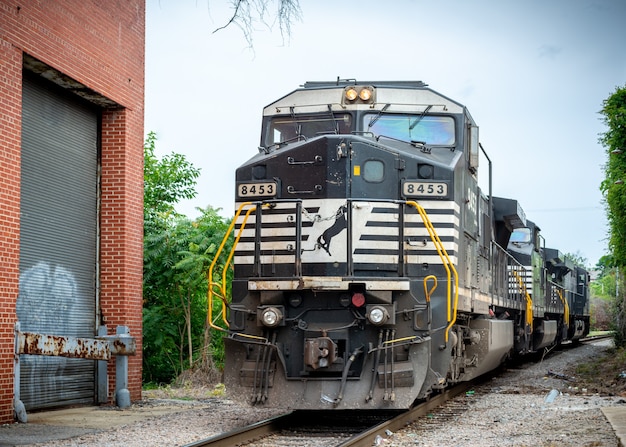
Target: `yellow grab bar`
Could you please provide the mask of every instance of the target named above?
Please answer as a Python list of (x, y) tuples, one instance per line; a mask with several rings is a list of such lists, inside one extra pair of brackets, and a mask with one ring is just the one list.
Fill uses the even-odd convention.
[(239, 241), (248, 219), (251, 213), (257, 209), (257, 206), (250, 207), (246, 212), (244, 219), (235, 239), (232, 249), (224, 266), (222, 274), (222, 281), (221, 285), (213, 281), (213, 270), (229, 237), (232, 232), (241, 213), (245, 207), (253, 204), (253, 202), (244, 202), (239, 207), (216, 253), (207, 273), (208, 284), (207, 301), (207, 322), (211, 328), (226, 332), (228, 330), (214, 324), (213, 311), (213, 307), (214, 287), (218, 287), (219, 294), (215, 294), (221, 299), (221, 309), (219, 313), (215, 318), (216, 319), (221, 316), (222, 320), (227, 327), (229, 327), (226, 312), (227, 307), (226, 290), (226, 275), (227, 269), (231, 262), (234, 255), (235, 248)]
[(530, 328), (532, 333), (533, 327), (533, 318), (532, 299), (527, 290), (520, 276), (515, 270), (511, 270), (517, 281), (520, 287), (520, 291), (523, 293), (526, 299), (526, 323)]
[[(425, 296), (427, 302), (430, 302), (430, 298), (437, 286), (437, 279), (435, 275), (430, 275), (426, 277), (425, 277), (423, 281)], [(429, 289), (427, 288), (427, 284), (428, 280), (433, 280), (434, 282), (433, 286)]]
[[(442, 261), (447, 274), (447, 317), (448, 325), (445, 330), (444, 339), (447, 344), (448, 341), (450, 328), (455, 324), (457, 315), (458, 301), (458, 276), (457, 272), (431, 222), (424, 208), (415, 201), (407, 201), (406, 204), (414, 207), (418, 211)], [(454, 276), (454, 301), (452, 304), (451, 293), (452, 284), (451, 282), (451, 270)]]
[(566, 299), (565, 300), (563, 296), (560, 289), (556, 289), (558, 295), (560, 299), (564, 306), (564, 322), (568, 327), (569, 325), (569, 306)]

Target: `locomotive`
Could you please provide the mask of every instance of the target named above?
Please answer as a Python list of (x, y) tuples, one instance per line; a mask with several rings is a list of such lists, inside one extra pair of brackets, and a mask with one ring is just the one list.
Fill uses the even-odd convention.
[[(209, 322), (216, 328), (226, 327), (224, 381), (228, 391), (255, 404), (302, 409), (404, 409), (450, 385), (472, 379), (494, 369), (512, 356), (533, 353), (584, 337), (589, 331), (588, 273), (563, 256), (557, 249), (546, 248), (538, 226), (528, 219), (517, 200), (492, 196), (491, 163), (478, 138), (478, 127), (465, 106), (437, 92), (421, 81), (365, 82), (338, 79), (330, 82), (308, 82), (264, 108), (259, 152), (236, 170), (236, 212), (231, 228), (234, 234), (233, 249), (226, 262), (234, 268), (230, 299), (224, 283), (212, 282), (214, 264), (209, 274)], [(477, 180), (480, 159), (488, 159), (489, 191), (482, 191)], [(221, 298), (221, 313), (210, 312), (217, 297)]]

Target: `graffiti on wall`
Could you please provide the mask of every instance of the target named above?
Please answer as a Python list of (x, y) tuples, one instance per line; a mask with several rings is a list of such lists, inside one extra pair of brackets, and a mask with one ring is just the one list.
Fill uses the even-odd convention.
[[(17, 301), (17, 316), (23, 332), (33, 332), (54, 335), (66, 335), (73, 336), (78, 335), (70, 317), (73, 306), (77, 303), (77, 283), (72, 273), (62, 266), (52, 266), (46, 262), (40, 262), (20, 274), (19, 293)], [(61, 378), (68, 362), (68, 358), (30, 355), (23, 355), (20, 359), (22, 372), (21, 383), (22, 394), (35, 393), (40, 396), (56, 394), (62, 387)]]

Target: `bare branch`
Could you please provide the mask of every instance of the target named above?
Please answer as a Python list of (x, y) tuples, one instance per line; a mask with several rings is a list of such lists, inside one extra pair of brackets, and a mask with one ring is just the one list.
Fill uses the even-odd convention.
[(238, 18), (241, 5), (244, 0), (237, 0), (233, 1), (234, 8), (234, 12), (232, 16), (228, 22), (224, 25), (214, 30), (213, 33), (215, 33), (226, 28), (230, 25), (236, 22)]
[[(255, 30), (255, 25), (257, 22), (262, 24), (267, 28), (272, 30), (277, 22), (283, 39), (290, 37), (292, 23), (297, 20), (301, 20), (301, 12), (299, 0), (231, 0), (233, 13), (229, 20), (222, 26), (214, 30), (213, 33), (220, 31), (232, 25), (234, 25), (240, 28), (249, 47), (253, 48), (253, 34)], [(275, 6), (275, 13), (272, 15), (270, 11), (270, 6)]]

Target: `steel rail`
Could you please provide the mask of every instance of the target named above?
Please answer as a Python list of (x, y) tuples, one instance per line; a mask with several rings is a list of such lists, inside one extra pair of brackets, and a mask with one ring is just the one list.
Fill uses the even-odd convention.
[(420, 417), (424, 416), (434, 409), (441, 406), (448, 401), (476, 386), (476, 381), (470, 381), (461, 383), (448, 389), (416, 406), (412, 409), (384, 422), (362, 432), (352, 437), (346, 441), (338, 445), (338, 447), (371, 447), (374, 443), (377, 436), (387, 437), (387, 432), (397, 432), (416, 420)]
[(203, 447), (207, 446), (216, 447), (231, 447), (247, 443), (252, 441), (269, 435), (279, 431), (292, 424), (293, 412), (273, 417), (248, 426), (243, 427), (209, 438), (197, 441), (183, 446), (184, 447)]

